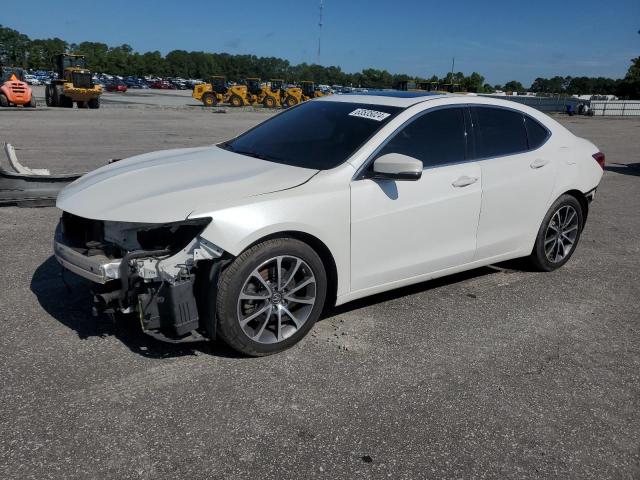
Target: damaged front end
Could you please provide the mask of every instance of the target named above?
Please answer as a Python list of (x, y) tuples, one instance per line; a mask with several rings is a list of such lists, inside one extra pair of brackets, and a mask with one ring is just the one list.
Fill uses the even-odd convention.
[(199, 331), (213, 337), (214, 332), (206, 332), (199, 317), (194, 286), (197, 270), (221, 258), (224, 253), (220, 248), (200, 236), (212, 219), (204, 218), (161, 224), (104, 221), (88, 219), (64, 212), (56, 231), (54, 243), (54, 252), (57, 259), (64, 268), (93, 282), (94, 313), (136, 313), (139, 318), (143, 331), (157, 338), (170, 341), (183, 341), (194, 338), (201, 338)]

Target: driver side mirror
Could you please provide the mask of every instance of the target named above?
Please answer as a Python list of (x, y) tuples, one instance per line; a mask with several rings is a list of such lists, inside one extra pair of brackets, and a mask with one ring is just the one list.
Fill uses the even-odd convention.
[(390, 153), (381, 156), (376, 159), (373, 164), (373, 173), (372, 178), (378, 179), (401, 180), (407, 180), (414, 181), (420, 179), (423, 171), (423, 164), (421, 160), (405, 155), (397, 153)]

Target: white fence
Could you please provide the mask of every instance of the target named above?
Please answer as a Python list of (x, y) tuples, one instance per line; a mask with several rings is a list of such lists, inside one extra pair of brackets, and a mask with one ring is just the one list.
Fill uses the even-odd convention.
[(640, 101), (625, 101), (621, 100), (613, 101), (608, 101), (592, 100), (590, 103), (590, 108), (592, 109), (595, 116), (640, 116)]
[(536, 96), (512, 95), (502, 96), (486, 95), (486, 96), (503, 100), (507, 100), (523, 104), (530, 106), (546, 113), (561, 112), (566, 112), (567, 105), (571, 105), (573, 107), (573, 111), (577, 113), (579, 103), (590, 103), (587, 101), (581, 101), (575, 98), (569, 97), (548, 97)]

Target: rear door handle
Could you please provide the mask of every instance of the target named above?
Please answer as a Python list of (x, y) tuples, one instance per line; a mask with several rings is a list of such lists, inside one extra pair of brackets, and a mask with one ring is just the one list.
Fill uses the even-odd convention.
[(549, 161), (546, 159), (536, 158), (530, 165), (530, 167), (533, 169), (537, 169), (543, 167), (548, 164)]
[(460, 188), (468, 186), (478, 181), (478, 177), (470, 177), (465, 175), (460, 177), (452, 183), (452, 187)]

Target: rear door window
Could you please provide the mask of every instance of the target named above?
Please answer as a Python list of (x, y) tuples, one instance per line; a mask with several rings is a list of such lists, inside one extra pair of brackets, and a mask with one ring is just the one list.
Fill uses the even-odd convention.
[(504, 156), (528, 151), (528, 143), (523, 114), (513, 110), (481, 106), (483, 107), (472, 107), (471, 110), (475, 127), (476, 157), (481, 158)]
[(461, 162), (465, 160), (465, 126), (463, 116), (463, 110), (459, 108), (444, 108), (423, 114), (397, 132), (389, 142), (382, 148), (377, 157), (390, 153), (400, 153), (421, 160), (425, 168)]

